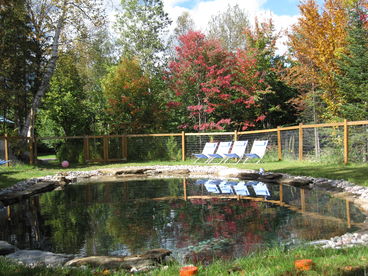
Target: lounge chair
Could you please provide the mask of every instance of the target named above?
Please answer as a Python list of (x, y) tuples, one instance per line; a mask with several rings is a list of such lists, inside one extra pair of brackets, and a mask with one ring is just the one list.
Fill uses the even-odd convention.
[(196, 154), (192, 154), (197, 158), (194, 163), (201, 159), (207, 159), (206, 162), (210, 161), (211, 159), (212, 158), (208, 155), (214, 153), (217, 147), (218, 143), (216, 142), (207, 142), (204, 147), (202, 153)]
[(226, 180), (222, 181), (219, 185), (219, 187), (222, 193), (225, 194), (234, 194), (234, 192), (232, 188), (232, 182), (230, 182)]
[(266, 184), (262, 182), (258, 182), (254, 184), (252, 184), (252, 186), (257, 196), (262, 196), (266, 197), (271, 195), (268, 189), (267, 184)]
[(250, 195), (250, 193), (247, 187), (247, 186), (244, 181), (240, 181), (237, 185), (233, 186), (233, 188), (235, 192), (237, 195), (248, 196)]
[(246, 148), (248, 143), (248, 141), (235, 141), (232, 148), (230, 153), (227, 153), (225, 154), (226, 158), (225, 157), (224, 163), (233, 158), (236, 159), (238, 159), (236, 163), (239, 163), (242, 158), (244, 157)]
[(221, 194), (221, 189), (220, 191), (219, 185), (221, 182), (221, 180), (213, 179), (209, 180), (204, 184), (204, 185), (207, 191), (213, 193)]
[(210, 163), (215, 159), (223, 159), (218, 163), (222, 163), (226, 158), (225, 154), (229, 153), (232, 143), (233, 142), (220, 142), (220, 143), (216, 152), (217, 153), (209, 154), (210, 158), (211, 159), (207, 162)]
[(245, 159), (243, 163), (245, 163), (247, 160), (252, 159), (258, 158), (260, 159), (256, 162), (259, 163), (265, 154), (268, 143), (268, 140), (255, 140), (251, 149), (250, 153), (246, 154), (245, 155)]
[(12, 161), (10, 160), (6, 160), (0, 159), (0, 165), (3, 165), (8, 163)]

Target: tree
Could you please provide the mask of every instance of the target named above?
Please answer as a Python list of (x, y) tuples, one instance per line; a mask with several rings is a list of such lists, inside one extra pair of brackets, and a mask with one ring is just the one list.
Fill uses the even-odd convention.
[(368, 21), (367, 14), (367, 10), (357, 5), (351, 11), (348, 31), (347, 46), (347, 53), (341, 55), (341, 58), (338, 62), (340, 73), (336, 75), (336, 79), (338, 86), (338, 92), (342, 97), (344, 101), (344, 104), (341, 109), (340, 116), (343, 118), (351, 120), (365, 120), (368, 116), (368, 63), (368, 28), (365, 27)]
[(347, 9), (344, 0), (326, 0), (324, 6), (323, 12), (319, 13), (319, 8), (314, 0), (307, 0), (300, 5), (301, 16), (297, 24), (293, 26), (291, 34), (289, 34), (289, 44), (292, 58), (298, 62), (294, 66), (300, 66), (298, 73), (304, 73), (304, 78), (307, 79), (312, 75), (317, 82), (312, 86), (313, 90), (309, 93), (316, 93), (316, 91), (322, 91), (321, 97), (326, 104), (327, 109), (325, 116), (330, 118), (335, 116), (343, 103), (343, 99), (338, 95), (336, 83), (334, 76), (338, 71), (337, 61), (339, 57), (344, 51), (346, 44)]
[(98, 26), (102, 24), (103, 20), (103, 13), (101, 9), (101, 0), (81, 0), (77, 1), (61, 0), (48, 0), (42, 1), (26, 0), (27, 11), (30, 18), (30, 23), (32, 30), (32, 38), (40, 44), (42, 51), (40, 54), (40, 83), (32, 100), (32, 104), (29, 112), (25, 120), (24, 126), (20, 130), (20, 134), (23, 136), (31, 135), (33, 131), (33, 123), (35, 119), (35, 115), (48, 88), (55, 69), (60, 47), (62, 41), (69, 41), (73, 38), (73, 34), (89, 29), (88, 25)]
[[(16, 0), (14, 1), (4, 1), (0, 3), (0, 97), (0, 114), (5, 117), (11, 118), (19, 128), (23, 128), (24, 119), (26, 116), (31, 103), (31, 100), (37, 88), (38, 82), (39, 53), (41, 50), (38, 41), (32, 39), (29, 35), (32, 31), (30, 24), (30, 19), (27, 13), (25, 0)], [(7, 132), (4, 124), (3, 132)]]
[(156, 72), (158, 66), (162, 64), (163, 59), (162, 54), (165, 50), (165, 46), (162, 39), (165, 34), (166, 34), (167, 28), (171, 23), (166, 12), (164, 12), (163, 4), (162, 0), (121, 0), (121, 4), (123, 9), (123, 14), (118, 17), (117, 27), (120, 32), (120, 37), (119, 42), (122, 46), (124, 57), (130, 56), (139, 60), (144, 71), (151, 74)]
[(169, 110), (173, 110), (179, 128), (186, 129), (193, 129), (199, 131), (215, 129), (220, 130), (237, 127), (243, 130), (250, 126), (254, 126), (254, 121), (263, 120), (263, 116), (253, 109), (257, 103), (257, 95), (260, 87), (262, 76), (257, 70), (255, 58), (245, 52), (231, 53), (221, 47), (220, 41), (208, 39), (200, 32), (190, 32), (180, 38), (181, 46), (177, 48), (176, 59), (169, 63), (168, 77), (169, 85), (173, 92), (171, 99), (167, 104)]
[(249, 21), (247, 16), (245, 12), (237, 5), (232, 6), (228, 5), (227, 10), (223, 12), (211, 17), (209, 24), (208, 31), (208, 37), (212, 39), (219, 39), (225, 49), (235, 52), (238, 49), (245, 49), (246, 45), (246, 42), (244, 34), (245, 30), (249, 28)]
[(255, 69), (262, 74), (261, 84), (258, 84), (259, 90), (263, 89), (263, 93), (258, 93), (259, 98), (258, 103), (259, 114), (263, 114), (266, 118), (261, 122), (263, 128), (270, 128), (279, 126), (285, 124), (290, 124), (295, 123), (296, 117), (296, 110), (294, 105), (289, 101), (297, 95), (296, 89), (289, 87), (283, 79), (282, 75), (287, 66), (288, 62), (285, 57), (276, 55), (276, 42), (279, 38), (279, 34), (275, 32), (274, 25), (272, 21), (259, 22), (256, 18), (254, 28), (247, 27), (244, 31), (247, 47), (246, 52), (253, 53), (256, 60)]
[(148, 133), (154, 131), (160, 123), (159, 115), (160, 111), (160, 106), (156, 101), (155, 95), (149, 91), (151, 84), (150, 78), (146, 75), (137, 59), (123, 58), (118, 65), (112, 67), (107, 75), (103, 80), (103, 90), (108, 102), (107, 111), (110, 117), (111, 133)]

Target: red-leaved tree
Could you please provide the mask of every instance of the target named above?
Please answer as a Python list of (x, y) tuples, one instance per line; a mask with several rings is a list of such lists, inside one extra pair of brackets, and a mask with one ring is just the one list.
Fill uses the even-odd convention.
[(202, 33), (191, 31), (178, 38), (181, 44), (176, 49), (177, 56), (169, 65), (167, 77), (172, 93), (167, 105), (170, 110), (174, 112), (178, 127), (184, 129), (193, 129), (198, 131), (234, 129), (236, 127), (246, 128), (254, 125), (255, 121), (263, 118), (251, 110), (257, 105), (255, 96), (261, 86), (262, 76), (256, 69), (254, 56), (245, 52), (231, 53), (223, 49), (219, 41), (208, 39)]

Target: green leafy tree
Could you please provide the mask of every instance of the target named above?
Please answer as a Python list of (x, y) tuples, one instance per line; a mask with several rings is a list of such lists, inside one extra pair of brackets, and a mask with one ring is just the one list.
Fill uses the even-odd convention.
[(163, 59), (162, 54), (165, 50), (165, 45), (163, 41), (163, 36), (166, 34), (167, 28), (171, 23), (167, 13), (164, 10), (163, 4), (162, 0), (121, 0), (123, 11), (122, 15), (118, 17), (117, 27), (120, 32), (120, 37), (119, 42), (122, 46), (123, 52), (123, 56), (137, 57), (141, 66), (146, 73), (150, 72), (150, 74), (156, 72)]
[[(4, 1), (0, 2), (0, 92), (0, 114), (16, 122), (17, 128), (22, 128), (24, 123), (24, 119), (28, 113), (32, 98), (38, 85), (38, 71), (40, 59), (39, 54), (41, 50), (38, 41), (33, 39), (29, 35), (32, 31), (30, 24), (30, 18), (27, 12), (25, 0), (15, 0), (13, 1)], [(5, 123), (0, 132), (7, 132)]]
[(144, 72), (137, 59), (123, 58), (119, 64), (111, 68), (110, 71), (103, 80), (103, 88), (104, 94), (107, 100), (107, 109), (110, 119), (110, 133), (147, 133), (155, 131), (160, 122), (160, 114), (159, 103), (156, 102), (157, 99), (150, 89), (151, 85), (151, 80)]
[(348, 38), (347, 53), (342, 55), (341, 59), (338, 63), (341, 72), (336, 77), (339, 92), (342, 96), (344, 100), (344, 104), (341, 109), (341, 117), (351, 120), (365, 120), (368, 116), (368, 61), (368, 28), (364, 26), (368, 23), (367, 13), (367, 9), (357, 7), (351, 11), (348, 32)]
[(69, 49), (73, 45), (73, 41), (77, 34), (84, 33), (90, 35), (92, 27), (97, 27), (102, 25), (104, 18), (101, 4), (101, 0), (80, 0), (76, 1), (64, 0), (46, 0), (42, 1), (30, 0), (26, 0), (27, 13), (30, 19), (31, 32), (30, 33), (31, 38), (39, 43), (42, 51), (39, 52), (40, 65), (37, 77), (40, 82), (33, 97), (30, 99), (31, 103), (27, 116), (23, 119), (24, 123), (19, 131), (20, 135), (25, 136), (32, 135), (34, 130), (33, 125), (36, 113), (39, 109), (43, 98), (49, 87), (54, 72), (61, 47), (68, 45)]

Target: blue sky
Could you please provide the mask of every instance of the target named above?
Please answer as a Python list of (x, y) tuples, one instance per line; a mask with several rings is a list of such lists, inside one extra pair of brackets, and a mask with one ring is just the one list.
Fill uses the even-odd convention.
[[(273, 12), (278, 15), (286, 15), (291, 16), (300, 14), (299, 13), (298, 4), (299, 6), (299, 0), (260, 0), (259, 2), (264, 2), (260, 7), (266, 10), (270, 10)], [(184, 8), (191, 10), (192, 9), (201, 2), (210, 2), (213, 0), (178, 0), (180, 1), (176, 1), (175, 5)], [(323, 3), (323, 0), (316, 0), (319, 4)], [(242, 1), (247, 2), (247, 0)]]

